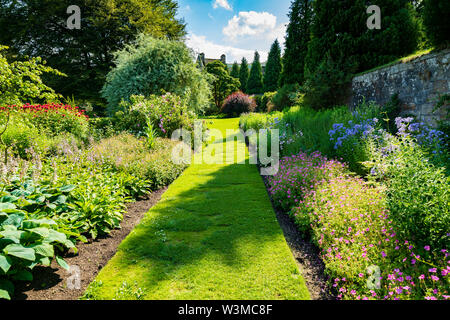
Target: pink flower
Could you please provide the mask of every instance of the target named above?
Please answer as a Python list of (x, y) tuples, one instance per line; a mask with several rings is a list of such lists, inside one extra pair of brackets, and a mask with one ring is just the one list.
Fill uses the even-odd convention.
[(426, 246), (423, 248), (427, 251), (430, 251), (430, 246)]
[(423, 274), (418, 277), (421, 281), (422, 280), (425, 278), (425, 275)]

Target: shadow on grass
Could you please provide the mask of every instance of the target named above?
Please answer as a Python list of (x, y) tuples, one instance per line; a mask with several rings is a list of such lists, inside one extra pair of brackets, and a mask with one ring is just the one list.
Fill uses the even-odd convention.
[[(119, 253), (101, 273), (99, 279), (107, 278), (114, 283), (114, 289), (118, 288), (123, 280), (127, 280), (130, 272), (140, 272), (131, 276), (144, 286), (150, 295), (166, 281), (178, 279), (190, 284), (204, 282), (207, 278), (219, 285), (207, 290), (220, 291), (220, 283), (227, 282), (226, 286), (234, 286), (237, 292), (255, 287), (272, 292), (267, 298), (289, 298), (281, 294), (285, 285), (297, 287), (301, 293), (304, 286), (294, 278), (299, 277), (298, 270), (279, 225), (262, 181), (254, 165), (235, 165), (226, 166), (206, 165), (191, 167), (189, 174), (181, 177), (158, 205), (152, 209), (148, 215), (127, 239), (121, 244)], [(230, 283), (239, 279), (239, 283)]]

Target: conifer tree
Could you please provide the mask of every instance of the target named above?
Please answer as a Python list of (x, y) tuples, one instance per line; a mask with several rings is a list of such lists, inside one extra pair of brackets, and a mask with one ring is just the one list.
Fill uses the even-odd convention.
[(437, 47), (445, 47), (450, 45), (450, 1), (446, 0), (424, 0), (424, 23), (427, 35), (433, 45)]
[(281, 48), (278, 40), (276, 40), (272, 45), (268, 58), (265, 71), (264, 78), (264, 92), (272, 92), (278, 89), (279, 80), (282, 67), (281, 58)]
[(285, 44), (285, 51), (283, 59), (283, 68), (280, 80), (280, 85), (282, 86), (286, 84), (301, 84), (304, 80), (304, 69), (305, 59), (308, 49), (308, 43), (310, 40), (310, 31), (312, 20), (312, 0), (294, 0), (291, 5), (289, 16), (290, 22), (287, 28), (287, 32)]
[(230, 75), (234, 78), (239, 79), (239, 73), (240, 69), (239, 68), (239, 64), (236, 62), (235, 61), (232, 67), (232, 71), (231, 69)]
[(260, 61), (260, 56), (258, 52), (256, 50), (249, 77), (247, 84), (247, 90), (249, 94), (259, 94), (263, 93), (263, 84), (262, 67)]
[(241, 84), (240, 88), (242, 92), (247, 93), (247, 85), (249, 77), (249, 69), (247, 59), (244, 57), (242, 60), (240, 68), (239, 77), (240, 82)]

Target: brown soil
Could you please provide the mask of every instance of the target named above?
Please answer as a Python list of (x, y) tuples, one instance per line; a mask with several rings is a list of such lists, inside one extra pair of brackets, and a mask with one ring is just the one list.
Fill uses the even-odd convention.
[(34, 280), (30, 283), (23, 284), (17, 283), (16, 288), (15, 300), (76, 300), (83, 294), (87, 287), (94, 279), (99, 272), (115, 254), (119, 245), (129, 234), (141, 220), (151, 207), (152, 207), (160, 200), (162, 195), (168, 188), (165, 188), (148, 195), (146, 199), (136, 202), (127, 204), (127, 212), (121, 225), (121, 229), (113, 230), (108, 237), (91, 240), (87, 243), (79, 243), (77, 247), (79, 251), (77, 255), (70, 254), (63, 258), (71, 266), (75, 266), (79, 267), (81, 278), (81, 284), (80, 289), (71, 289), (67, 288), (67, 279), (72, 275), (62, 268), (53, 260), (51, 267), (36, 267), (33, 272)]
[[(298, 229), (294, 222), (289, 216), (289, 215), (276, 209), (271, 198), (271, 200), (276, 216), (283, 231), (286, 240), (296, 260), (307, 287), (310, 293), (312, 300), (336, 300), (336, 296), (329, 291), (327, 284), (327, 277), (324, 273), (325, 267), (323, 262), (319, 254), (320, 252), (318, 248), (308, 240), (305, 240), (303, 235)], [(262, 176), (267, 190), (269, 189), (268, 181), (266, 176)]]

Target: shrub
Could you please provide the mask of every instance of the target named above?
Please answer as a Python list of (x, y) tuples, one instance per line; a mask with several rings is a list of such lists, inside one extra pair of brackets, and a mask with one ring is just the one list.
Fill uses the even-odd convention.
[(387, 188), (387, 206), (402, 238), (408, 239), (420, 247), (429, 245), (436, 249), (449, 247), (448, 233), (450, 222), (450, 212), (449, 207), (450, 199), (448, 179), (444, 173), (445, 168), (439, 168), (431, 164), (421, 147), (411, 140), (410, 136), (403, 136), (395, 137), (386, 133), (380, 138), (372, 137), (370, 160), (366, 164), (373, 178), (383, 181)]
[(19, 207), (36, 203), (36, 200), (32, 199), (26, 195), (20, 195), (15, 192), (9, 193), (1, 190), (0, 195), (0, 233), (2, 237), (0, 244), (0, 299), (11, 299), (14, 293), (14, 285), (12, 281), (33, 281), (33, 276), (31, 272), (36, 265), (50, 266), (51, 261), (54, 257), (60, 265), (67, 269), (67, 263), (58, 255), (63, 251), (70, 248), (75, 248), (72, 242), (68, 240), (65, 234), (57, 231), (57, 225), (54, 221), (46, 219), (37, 219), (30, 215)]
[(159, 136), (164, 137), (170, 137), (175, 130), (183, 128), (187, 130), (193, 130), (194, 120), (197, 116), (191, 111), (189, 111), (187, 106), (183, 100), (178, 96), (170, 93), (167, 93), (162, 96), (151, 95), (150, 97), (146, 98), (142, 96), (133, 96), (130, 98), (131, 102), (121, 104), (126, 112), (116, 114), (116, 123), (118, 127), (123, 128), (123, 132), (127, 129), (133, 133), (137, 132), (142, 134), (146, 131), (147, 119), (153, 124)]
[(243, 113), (255, 111), (256, 107), (255, 101), (249, 96), (241, 92), (236, 92), (225, 99), (221, 109), (221, 113), (223, 113), (230, 117), (234, 117), (239, 116)]
[(277, 207), (287, 211), (296, 206), (302, 201), (308, 192), (315, 189), (321, 183), (331, 178), (342, 174), (345, 170), (344, 165), (334, 160), (329, 160), (318, 152), (315, 152), (310, 155), (300, 152), (299, 154), (282, 158), (279, 165), (280, 169), (276, 175), (269, 177), (269, 192)]
[(129, 102), (132, 95), (143, 95), (147, 97), (152, 94), (160, 94), (162, 90), (176, 94), (182, 97), (192, 111), (200, 112), (206, 108), (209, 104), (211, 93), (208, 76), (196, 67), (192, 53), (183, 42), (159, 39), (155, 39), (147, 35), (140, 34), (134, 44), (126, 46), (123, 50), (116, 53), (115, 67), (108, 75), (101, 94), (108, 102), (108, 111), (111, 116), (119, 109), (119, 104), (122, 100)]
[(274, 105), (272, 101), (274, 96), (278, 93), (276, 92), (267, 92), (262, 96), (261, 103), (261, 108), (260, 106), (261, 112), (272, 112), (274, 109)]
[[(36, 140), (39, 136), (38, 130), (28, 121), (19, 117), (12, 115), (8, 121), (6, 129), (3, 125), (0, 129), (3, 133), (0, 138), (0, 146), (4, 148), (7, 154), (9, 149), (15, 154), (24, 159), (29, 157), (27, 150), (36, 145)], [(5, 117), (0, 115), (0, 119), (6, 119)]]
[(0, 108), (0, 113), (13, 112), (26, 119), (36, 127), (41, 133), (49, 135), (58, 135), (64, 133), (70, 133), (78, 137), (85, 137), (88, 130), (88, 118), (84, 113), (86, 112), (78, 107), (73, 107), (69, 105), (54, 104), (36, 105), (26, 104), (22, 106), (10, 106)]
[(382, 188), (374, 188), (361, 179), (346, 177), (335, 177), (311, 190), (297, 208), (292, 211), (292, 215), (300, 228), (309, 234), (320, 249), (326, 272), (329, 276), (329, 283), (336, 291), (340, 299), (362, 300), (375, 299), (395, 300), (402, 299), (448, 299), (448, 283), (447, 250), (431, 250), (429, 245), (418, 247), (397, 235), (397, 223), (386, 208), (386, 198)]
[(277, 92), (272, 98), (273, 108), (268, 111), (272, 111), (277, 110), (279, 111), (292, 106), (298, 101), (298, 92), (300, 87), (296, 84), (287, 84), (280, 88)]

